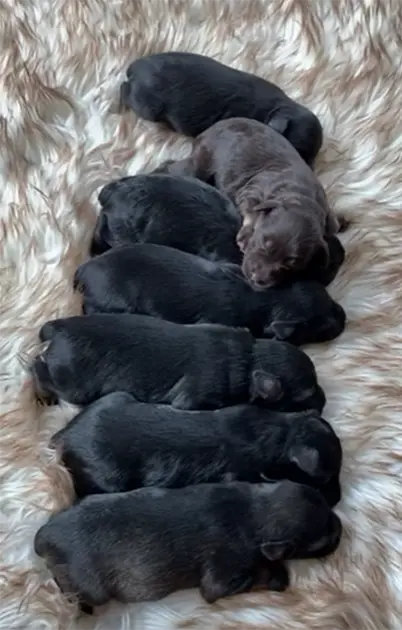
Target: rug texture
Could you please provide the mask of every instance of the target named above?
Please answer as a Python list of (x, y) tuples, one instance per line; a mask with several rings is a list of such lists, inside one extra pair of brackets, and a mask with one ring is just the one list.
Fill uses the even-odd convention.
[[(401, 270), (402, 242), (402, 8), (398, 0), (29, 0), (0, 0), (0, 228), (1, 232), (0, 323), (0, 628), (10, 630), (169, 630), (173, 629), (242, 630), (400, 630), (402, 623), (402, 281)], [(127, 64), (139, 56), (162, 50), (181, 50), (202, 53), (275, 81), (293, 97), (310, 107), (323, 121), (326, 139), (316, 168), (335, 209), (352, 220), (351, 228), (342, 236), (348, 254), (345, 266), (329, 290), (348, 312), (347, 331), (336, 342), (307, 349), (316, 362), (319, 378), (329, 397), (325, 415), (338, 430), (344, 446), (343, 499), (338, 507), (346, 532), (338, 552), (330, 560), (292, 563), (292, 586), (286, 594), (255, 593), (224, 600), (208, 607), (195, 591), (175, 594), (162, 602), (133, 606), (109, 605), (92, 617), (76, 619), (76, 605), (64, 599), (31, 548), (35, 532), (52, 512), (69, 504), (72, 495), (69, 477), (46, 446), (49, 436), (75, 414), (71, 406), (40, 408), (35, 404), (25, 366), (37, 348), (37, 330), (46, 319), (78, 313), (79, 305), (70, 285), (75, 267), (84, 260), (98, 208), (97, 191), (111, 179), (154, 168), (161, 159), (186, 155), (189, 140), (137, 119), (133, 113), (118, 114), (117, 93)]]

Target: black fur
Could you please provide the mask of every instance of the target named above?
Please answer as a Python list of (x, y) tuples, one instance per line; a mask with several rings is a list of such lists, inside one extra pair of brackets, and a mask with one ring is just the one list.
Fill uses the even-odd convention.
[(240, 214), (229, 199), (213, 187), (194, 178), (178, 177), (162, 174), (147, 174), (127, 177), (111, 182), (102, 189), (99, 195), (99, 202), (102, 208), (96, 226), (90, 251), (91, 255), (97, 255), (112, 247), (136, 243), (153, 243), (169, 246), (213, 260), (223, 260), (240, 264), (242, 255), (236, 243), (236, 236), (241, 224)]
[(249, 484), (245, 483), (207, 484), (177, 489), (148, 488), (125, 493), (89, 496), (69, 509), (54, 516), (36, 534), (34, 544), (35, 553), (43, 557), (63, 591), (77, 594), (81, 601), (91, 606), (103, 605), (113, 598), (125, 603), (160, 599), (177, 590), (198, 586), (206, 602), (212, 603), (220, 598), (251, 590), (254, 585), (283, 591), (288, 586), (288, 575), (282, 561), (291, 558), (323, 557), (334, 551), (339, 543), (342, 531), (341, 521), (316, 489), (286, 481), (275, 484)]
[(327, 250), (323, 248), (319, 248), (310, 261), (304, 270), (298, 273), (296, 271), (293, 276), (293, 281), (302, 280), (310, 280), (318, 282), (327, 287), (336, 277), (340, 268), (343, 264), (345, 259), (345, 250), (341, 242), (337, 236), (333, 235), (326, 235), (324, 238)]
[(38, 331), (41, 341), (50, 342), (44, 353), (35, 360), (31, 368), (35, 386), (42, 396), (45, 392), (74, 404), (85, 405), (105, 394), (115, 391), (126, 391), (142, 402), (166, 403), (182, 409), (212, 409), (250, 401), (283, 410), (323, 409), (326, 397), (317, 382), (316, 371), (311, 360), (304, 352), (288, 343), (274, 340), (255, 340), (247, 330), (208, 324), (198, 325), (180, 325), (145, 316), (126, 314), (96, 314), (83, 317), (71, 317), (48, 322)]
[(82, 411), (52, 438), (52, 444), (59, 449), (64, 463), (72, 475), (77, 496), (81, 498), (88, 494), (130, 491), (139, 487), (154, 486), (176, 488), (194, 484), (234, 480), (256, 482), (262, 478), (277, 479), (285, 478), (318, 487), (332, 506), (340, 500), (339, 476), (342, 458), (341, 444), (331, 426), (314, 411), (291, 413), (270, 411), (254, 405), (240, 405), (213, 411), (187, 411), (174, 409), (166, 405), (155, 405), (136, 402), (129, 393), (115, 392), (96, 401)]
[(246, 117), (268, 124), (287, 138), (308, 164), (312, 165), (323, 141), (323, 131), (320, 121), (310, 110), (288, 97), (281, 88), (255, 75), (237, 70), (205, 56), (183, 52), (169, 52), (151, 55), (134, 61), (127, 70), (127, 80), (121, 86), (121, 105), (134, 109), (137, 115), (145, 119), (165, 124), (175, 131), (195, 137), (220, 120), (236, 117)]
[(194, 324), (200, 322), (218, 323), (230, 326), (249, 328), (255, 337), (274, 337), (297, 345), (333, 340), (344, 330), (346, 317), (343, 308), (333, 300), (322, 285), (315, 282), (303, 281), (282, 285), (257, 292), (246, 282), (240, 267), (232, 264), (214, 263), (181, 251), (159, 245), (141, 244), (113, 249), (81, 265), (76, 272), (74, 282), (84, 295), (84, 314), (128, 312), (149, 315), (181, 324)]

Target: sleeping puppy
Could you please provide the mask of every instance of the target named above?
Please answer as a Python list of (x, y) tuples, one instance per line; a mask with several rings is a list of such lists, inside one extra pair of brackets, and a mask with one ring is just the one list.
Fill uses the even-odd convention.
[(123, 178), (106, 185), (101, 191), (98, 198), (102, 208), (96, 225), (91, 248), (91, 255), (97, 255), (112, 247), (127, 244), (150, 242), (169, 246), (213, 260), (223, 260), (240, 264), (242, 259), (242, 255), (236, 243), (236, 236), (241, 226), (241, 219), (239, 213), (230, 200), (212, 186), (193, 178), (175, 177), (164, 174), (142, 174)]
[(231, 480), (258, 482), (261, 478), (278, 479), (284, 478), (318, 487), (331, 506), (340, 500), (339, 474), (342, 460), (342, 451), (339, 439), (330, 425), (313, 410), (296, 413), (275, 412), (253, 405), (240, 405), (212, 411), (192, 411), (178, 410), (166, 405), (139, 403), (127, 392), (116, 392), (107, 395), (88, 406), (52, 438), (51, 443), (60, 451), (63, 462), (72, 475), (77, 498), (91, 494), (130, 491), (139, 487), (154, 486), (176, 488), (200, 483), (223, 482)]
[(243, 118), (233, 118), (215, 124), (194, 140), (191, 157), (177, 162), (169, 161), (160, 167), (171, 174), (195, 176), (203, 180), (214, 178), (215, 185), (232, 199), (242, 215), (243, 225), (237, 236), (239, 247), (244, 252), (243, 271), (249, 281), (258, 288), (280, 283), (294, 274), (302, 272), (320, 250), (327, 252), (325, 237), (330, 237), (339, 231), (339, 222), (329, 205), (323, 188), (316, 176), (286, 139), (270, 127), (256, 121)]
[(140, 244), (113, 249), (81, 265), (75, 273), (74, 284), (84, 294), (83, 309), (87, 315), (98, 312), (111, 313), (128, 312), (148, 315), (183, 324), (195, 324), (201, 322), (217, 323), (229, 326), (249, 328), (254, 337), (274, 337), (297, 345), (332, 340), (344, 330), (346, 317), (343, 308), (333, 300), (322, 285), (314, 282), (304, 281), (279, 286), (256, 292), (246, 281), (239, 266), (225, 263), (217, 264), (175, 249), (153, 244)]
[(126, 314), (97, 314), (84, 317), (73, 317), (55, 320), (45, 323), (39, 333), (40, 341), (49, 343), (43, 354), (35, 359), (30, 369), (36, 394), (43, 399), (63, 399), (73, 404), (86, 405), (105, 394), (115, 391), (128, 391), (140, 402), (170, 404), (174, 407), (184, 409), (213, 409), (251, 401), (281, 410), (294, 411), (314, 408), (321, 412), (325, 403), (325, 396), (317, 381), (316, 371), (312, 361), (304, 352), (288, 343), (274, 340), (255, 340), (246, 329), (235, 329), (219, 325), (205, 324), (184, 326), (146, 316)]
[(288, 481), (277, 483), (250, 484), (239, 482), (220, 484), (202, 484), (179, 489), (146, 488), (130, 492), (88, 496), (71, 508), (53, 516), (37, 532), (34, 541), (35, 553), (46, 561), (62, 591), (75, 594), (88, 606), (100, 606), (113, 599), (126, 603), (160, 599), (178, 590), (199, 587), (202, 596), (210, 604), (221, 598), (249, 591), (254, 586), (285, 591), (289, 581), (287, 571), (282, 562), (287, 559), (323, 557), (335, 551), (339, 544), (342, 532), (341, 521), (318, 491), (310, 487)]
[(138, 116), (151, 121), (163, 123), (175, 131), (195, 137), (220, 120), (237, 117), (254, 119), (267, 124), (286, 137), (309, 165), (313, 165), (316, 156), (322, 144), (323, 136), (322, 127), (317, 117), (305, 107), (291, 99), (277, 86), (255, 75), (234, 69), (206, 56), (182, 52), (158, 53), (138, 59), (130, 65), (127, 71), (127, 81), (121, 85), (121, 104), (133, 109)]

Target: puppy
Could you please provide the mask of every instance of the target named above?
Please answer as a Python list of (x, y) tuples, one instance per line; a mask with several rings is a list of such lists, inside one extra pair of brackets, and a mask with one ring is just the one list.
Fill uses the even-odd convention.
[(124, 603), (160, 599), (180, 589), (200, 587), (201, 594), (209, 604), (221, 598), (248, 591), (257, 584), (275, 590), (285, 590), (288, 584), (288, 574), (282, 562), (290, 558), (323, 557), (333, 552), (338, 546), (342, 531), (341, 521), (318, 491), (310, 487), (288, 481), (273, 484), (250, 484), (239, 482), (223, 484), (202, 484), (179, 489), (147, 488), (130, 492), (89, 496), (74, 506), (52, 517), (36, 534), (34, 544), (35, 553), (44, 559), (63, 592), (77, 594), (81, 601), (91, 606), (103, 605), (113, 598)]
[(314, 282), (303, 281), (255, 292), (245, 279), (239, 266), (231, 264), (217, 264), (175, 249), (153, 244), (140, 244), (113, 249), (83, 264), (77, 269), (74, 280), (75, 287), (80, 289), (84, 296), (83, 309), (86, 314), (100, 312), (109, 313), (128, 312), (149, 315), (182, 324), (193, 324), (201, 322), (220, 323), (228, 326), (249, 328), (255, 337), (272, 337), (298, 344), (329, 341), (335, 338), (344, 330), (346, 317), (343, 308), (333, 300), (322, 285)]
[(313, 165), (316, 156), (322, 144), (323, 136), (322, 127), (317, 117), (305, 107), (289, 98), (279, 87), (255, 75), (237, 70), (205, 56), (181, 52), (154, 54), (137, 60), (128, 67), (126, 82), (121, 85), (121, 104), (132, 108), (138, 116), (148, 120), (164, 123), (175, 131), (195, 137), (220, 120), (235, 117), (244, 117), (264, 122), (286, 137), (309, 165)]
[(160, 167), (170, 174), (195, 176), (203, 180), (214, 178), (215, 185), (223, 192), (228, 195), (239, 209), (243, 218), (243, 224), (237, 238), (240, 249), (244, 252), (243, 271), (251, 283), (258, 288), (279, 284), (293, 274), (303, 271), (319, 251), (328, 252), (325, 237), (330, 237), (339, 231), (339, 222), (329, 206), (322, 186), (314, 173), (300, 157), (290, 143), (273, 129), (259, 122), (242, 118), (232, 118), (215, 124), (195, 139), (191, 156), (185, 160), (167, 162)]
[(145, 486), (157, 486), (175, 488), (196, 484), (234, 480), (253, 482), (261, 481), (261, 477), (272, 479), (286, 478), (318, 487), (332, 506), (340, 500), (339, 476), (342, 459), (341, 444), (331, 426), (314, 411), (294, 413), (275, 412), (253, 405), (240, 405), (212, 411), (187, 411), (174, 409), (166, 405), (155, 405), (136, 402), (127, 392), (116, 392), (107, 395), (88, 406), (51, 439), (52, 444), (60, 450), (64, 463), (72, 475), (77, 496), (81, 498), (89, 494), (130, 491)]
[(242, 259), (242, 255), (236, 243), (236, 235), (241, 226), (241, 219), (239, 213), (230, 200), (212, 186), (193, 178), (175, 177), (164, 174), (149, 174), (122, 178), (105, 186), (100, 193), (98, 198), (102, 208), (96, 225), (91, 247), (91, 255), (96, 255), (118, 245), (149, 242), (169, 246), (213, 260), (223, 260), (240, 264)]
[(44, 353), (34, 360), (31, 370), (35, 392), (43, 399), (54, 397), (79, 405), (86, 405), (105, 394), (115, 391), (127, 391), (141, 402), (170, 404), (174, 407), (184, 409), (213, 409), (251, 401), (288, 412), (314, 408), (321, 412), (325, 403), (325, 396), (317, 381), (317, 375), (312, 361), (304, 352), (288, 343), (271, 340), (255, 340), (247, 330), (208, 324), (184, 326), (141, 315), (121, 314), (97, 314), (84, 317), (73, 317), (49, 321), (39, 331), (40, 341), (49, 343)]

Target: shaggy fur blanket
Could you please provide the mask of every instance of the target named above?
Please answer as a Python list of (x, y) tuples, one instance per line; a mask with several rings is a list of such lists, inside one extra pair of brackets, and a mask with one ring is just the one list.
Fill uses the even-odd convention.
[[(1, 259), (0, 348), (0, 628), (39, 630), (171, 630), (180, 628), (218, 630), (400, 630), (402, 621), (402, 328), (402, 217), (401, 208), (402, 186), (402, 17), (400, 0), (51, 0), (0, 0), (0, 84), (0, 209)], [(161, 602), (132, 606), (110, 605), (92, 617), (76, 619), (76, 605), (62, 596), (44, 567), (31, 550), (34, 533), (52, 511), (67, 505), (71, 499), (70, 478), (47, 447), (48, 437), (75, 413), (72, 407), (40, 408), (35, 404), (25, 366), (37, 347), (37, 330), (45, 320), (79, 312), (70, 282), (76, 266), (84, 260), (97, 212), (96, 191), (110, 179), (154, 168), (160, 160), (184, 155), (189, 145), (186, 139), (139, 120), (130, 111), (121, 116), (117, 110), (118, 89), (128, 63), (138, 56), (161, 50), (186, 50), (202, 53), (273, 80), (319, 115), (325, 128), (325, 142), (316, 168), (335, 209), (353, 221), (342, 239), (347, 251), (346, 265), (330, 289), (348, 312), (348, 328), (336, 342), (309, 349), (328, 397), (326, 416), (338, 430), (344, 446), (343, 499), (338, 510), (345, 523), (345, 534), (338, 552), (328, 560), (291, 563), (292, 587), (284, 594), (261, 592), (230, 598), (208, 607), (194, 591), (178, 593)]]

